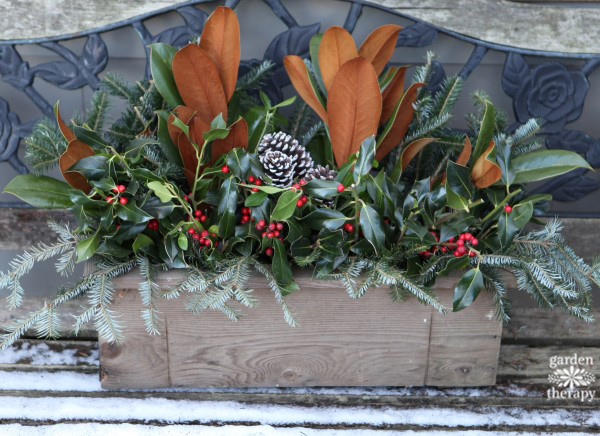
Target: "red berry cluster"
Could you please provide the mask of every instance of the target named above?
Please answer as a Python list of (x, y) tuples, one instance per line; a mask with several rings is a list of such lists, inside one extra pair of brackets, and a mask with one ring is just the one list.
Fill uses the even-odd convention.
[[(253, 176), (249, 176), (248, 179), (248, 184), (253, 184), (256, 186), (260, 186), (262, 185), (262, 181), (261, 180), (256, 178)], [(252, 188), (252, 192), (257, 192), (260, 190), (257, 188)]]
[(148, 229), (154, 231), (158, 231), (159, 229), (159, 221), (155, 219), (153, 219), (149, 221), (147, 227)]
[(247, 207), (243, 207), (245, 208), (242, 208), (242, 216), (240, 222), (242, 224), (246, 224), (251, 221), (253, 222), (256, 220), (253, 218), (251, 218), (251, 209)]
[(206, 222), (208, 218), (206, 214), (206, 211), (203, 212), (199, 210), (197, 210), (194, 212), (194, 216), (196, 220), (202, 222), (200, 223), (204, 223)]
[(260, 232), (262, 232), (262, 237), (270, 239), (277, 238), (283, 242), (283, 236), (284, 224), (280, 222), (274, 222), (267, 224), (265, 220), (260, 220), (256, 225), (256, 229)]
[(115, 196), (107, 196), (106, 201), (108, 204), (112, 204), (120, 196), (119, 202), (122, 206), (128, 204), (128, 199), (124, 197), (120, 197), (121, 194), (122, 194), (126, 191), (126, 187), (123, 185), (117, 185), (116, 187), (111, 190), (115, 193)]
[(479, 242), (471, 233), (463, 233), (457, 238), (450, 238), (446, 243), (439, 244), (440, 239), (438, 234), (434, 230), (430, 233), (435, 237), (438, 244), (431, 247), (429, 251), (423, 251), (418, 254), (427, 259), (439, 251), (444, 254), (448, 253), (451, 251), (455, 257), (461, 257), (467, 254), (471, 257), (475, 257), (476, 253), (468, 248), (477, 246)]
[(297, 201), (297, 206), (298, 208), (302, 208), (308, 201), (308, 197), (304, 195)]
[(205, 230), (198, 234), (193, 228), (189, 228), (188, 232), (194, 240), (198, 242), (200, 249), (207, 247), (207, 248), (212, 246), (217, 247), (219, 246), (219, 242), (216, 234), (212, 233), (212, 234)]

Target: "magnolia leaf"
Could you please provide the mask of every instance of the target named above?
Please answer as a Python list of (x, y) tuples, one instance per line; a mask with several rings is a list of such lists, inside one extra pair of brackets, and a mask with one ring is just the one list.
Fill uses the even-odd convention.
[(414, 141), (405, 147), (402, 153), (401, 158), (401, 162), (402, 172), (406, 169), (415, 156), (429, 144), (435, 141), (437, 138), (422, 138)]
[(236, 86), (241, 55), (241, 47), (239, 22), (236, 15), (233, 10), (227, 7), (217, 7), (210, 16), (206, 22), (203, 29), (201, 38), (200, 45), (216, 65), (227, 100), (230, 100), (235, 90)]
[(328, 116), (326, 111), (318, 96), (317, 91), (313, 86), (310, 79), (308, 71), (304, 62), (301, 57), (293, 55), (285, 56), (283, 61), (285, 69), (295, 90), (306, 103), (310, 107), (314, 110), (317, 115), (321, 118), (326, 125), (328, 124)]
[(471, 177), (476, 188), (483, 189), (492, 185), (501, 179), (502, 175), (501, 171), (498, 165), (488, 159), (489, 156), (495, 148), (495, 144), (493, 140), (489, 145), (486, 151), (483, 152), (475, 162), (471, 171)]
[(206, 52), (199, 46), (190, 44), (180, 50), (175, 54), (172, 65), (174, 77), (177, 87), (186, 106), (193, 110), (206, 123), (210, 123), (217, 115), (222, 114), (223, 118), (227, 119), (228, 110), (225, 92), (216, 65)]
[(346, 163), (349, 157), (358, 151), (361, 144), (365, 139), (377, 133), (382, 104), (381, 95), (375, 71), (370, 63), (360, 56), (343, 64), (332, 83), (329, 92), (328, 103), (329, 131), (334, 155), (339, 168)]
[(69, 169), (82, 159), (86, 157), (94, 156), (96, 154), (91, 147), (77, 139), (70, 141), (65, 152), (61, 156), (59, 160), (59, 166), (64, 178), (73, 188), (81, 190), (85, 193), (89, 193), (91, 187), (85, 177), (80, 173), (68, 171)]
[(475, 268), (466, 272), (461, 278), (455, 287), (453, 301), (453, 311), (457, 312), (466, 308), (473, 303), (482, 289), (484, 288), (484, 284), (483, 275), (479, 269), (480, 268)]
[(397, 106), (404, 94), (405, 75), (408, 67), (404, 67), (394, 68), (395, 73), (391, 82), (386, 87), (382, 95), (382, 113), (380, 121), (380, 124), (387, 122), (394, 113)]
[(330, 90), (334, 78), (340, 69), (346, 62), (356, 58), (358, 54), (355, 43), (350, 33), (343, 28), (335, 26), (332, 26), (325, 31), (320, 43), (318, 57), (321, 76), (326, 89)]
[(149, 44), (151, 52), (150, 59), (150, 65), (152, 77), (156, 88), (166, 102), (173, 108), (178, 106), (183, 103), (175, 82), (173, 75), (172, 67), (173, 59), (177, 50), (173, 47), (167, 44), (161, 43)]
[(274, 209), (271, 215), (271, 219), (275, 221), (282, 221), (286, 220), (292, 216), (297, 207), (297, 203), (299, 199), (302, 195), (301, 191), (288, 190), (280, 196)]
[(31, 174), (25, 174), (14, 177), (2, 191), (16, 196), (22, 200), (35, 207), (49, 209), (65, 209), (71, 207), (73, 204), (70, 197), (71, 187), (65, 182), (46, 176), (39, 176)]
[(59, 129), (67, 142), (68, 143), (76, 139), (76, 137), (72, 130), (71, 130), (63, 120), (60, 114), (59, 106), (59, 102), (57, 102), (54, 107), (54, 111), (56, 120), (59, 127)]
[(495, 109), (491, 102), (485, 99), (485, 109), (478, 136), (473, 153), (473, 159), (476, 161), (484, 152), (492, 141), (495, 127)]
[(373, 161), (375, 154), (375, 148), (376, 144), (374, 136), (370, 136), (362, 142), (360, 150), (356, 164), (355, 164), (353, 176), (355, 182), (358, 182), (361, 176), (368, 174), (372, 167)]
[(370, 33), (365, 40), (359, 49), (358, 54), (372, 63), (378, 76), (379, 76), (390, 59), (394, 52), (399, 32), (403, 29), (400, 26), (391, 24), (381, 26)]
[(527, 153), (519, 156), (511, 160), (511, 170), (515, 175), (514, 183), (528, 183), (554, 177), (560, 175), (578, 168), (592, 169), (586, 160), (577, 153), (564, 150), (544, 150)]

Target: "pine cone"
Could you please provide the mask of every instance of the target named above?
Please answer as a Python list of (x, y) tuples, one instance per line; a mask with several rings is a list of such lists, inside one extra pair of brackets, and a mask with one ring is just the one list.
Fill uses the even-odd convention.
[[(337, 171), (326, 166), (317, 165), (317, 166), (308, 171), (304, 179), (307, 183), (308, 182), (315, 179), (330, 180), (334, 180), (337, 175)], [(334, 203), (334, 199), (326, 200), (322, 200), (317, 198), (313, 198), (313, 202), (314, 201), (328, 207), (333, 207)]]
[(278, 132), (274, 134), (266, 134), (262, 139), (258, 147), (258, 155), (267, 176), (271, 178), (274, 186), (283, 188), (291, 186), (294, 180), (305, 176), (307, 172), (313, 168), (313, 160), (308, 151), (289, 135), (282, 132)]

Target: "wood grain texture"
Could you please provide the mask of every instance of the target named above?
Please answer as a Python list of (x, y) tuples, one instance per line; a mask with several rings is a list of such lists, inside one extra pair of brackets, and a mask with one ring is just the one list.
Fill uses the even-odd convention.
[[(283, 322), (281, 311), (262, 277), (253, 276), (249, 283), (259, 301), (259, 307), (247, 310), (244, 317), (235, 324), (218, 312), (206, 312), (196, 316), (186, 311), (181, 301), (162, 301), (160, 307), (166, 323), (167, 345), (154, 337), (151, 344), (143, 337), (139, 317), (141, 303), (136, 291), (121, 290), (113, 308), (122, 314), (122, 320), (127, 325), (125, 346), (110, 346), (101, 340), (102, 386), (110, 388), (136, 388), (143, 380), (153, 380), (152, 372), (146, 372), (139, 364), (168, 351), (168, 383), (174, 387), (348, 386), (397, 386), (454, 384), (463, 385), (494, 384), (495, 366), (489, 363), (497, 360), (500, 337), (500, 323), (486, 315), (490, 312), (489, 300), (485, 300), (459, 314), (448, 313), (446, 322), (434, 330), (431, 325), (433, 310), (414, 300), (393, 305), (385, 288), (370, 290), (362, 300), (349, 300), (344, 289), (336, 282), (313, 280), (308, 272), (301, 272), (295, 276), (300, 289), (287, 298), (300, 326), (292, 329)], [(456, 337), (461, 337), (467, 324), (477, 323), (469, 347), (459, 346), (453, 359), (462, 359), (459, 365), (460, 378), (452, 368), (453, 356), (449, 347), (444, 354), (434, 356), (431, 377), (427, 380), (430, 333), (438, 343), (444, 343), (444, 337), (453, 333), (453, 317), (460, 321)], [(440, 280), (439, 291), (445, 301), (450, 301), (454, 278)], [(471, 377), (463, 372), (468, 350), (474, 350), (478, 362), (470, 366)], [(130, 287), (138, 280), (134, 273), (120, 279), (115, 285)], [(170, 279), (171, 287), (181, 276), (170, 277), (170, 272), (161, 275), (162, 285)], [(132, 380), (126, 380), (127, 370), (122, 365), (135, 366), (135, 371), (130, 372)], [(159, 380), (165, 383), (163, 364), (161, 360)], [(140, 329), (131, 334), (130, 325)], [(451, 381), (445, 381), (445, 373), (450, 375)], [(484, 315), (475, 314), (483, 309)], [(478, 369), (479, 361), (485, 365)]]
[[(46, 224), (50, 217), (58, 221), (68, 222), (74, 219), (71, 214), (64, 211), (40, 209), (20, 208), (0, 208), (0, 250), (12, 250), (25, 249), (38, 242), (50, 243), (56, 241), (56, 236), (53, 232), (49, 230)], [(4, 269), (3, 265), (0, 269)]]

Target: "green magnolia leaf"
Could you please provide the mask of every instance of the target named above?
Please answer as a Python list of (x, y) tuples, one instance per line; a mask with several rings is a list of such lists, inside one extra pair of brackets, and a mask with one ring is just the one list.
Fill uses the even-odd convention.
[(178, 236), (177, 242), (180, 249), (184, 251), (188, 249), (188, 239), (186, 235), (182, 233)]
[(298, 191), (288, 190), (279, 196), (279, 198), (275, 207), (271, 215), (271, 219), (275, 221), (282, 221), (286, 220), (291, 217), (294, 213), (297, 207), (297, 202), (302, 195), (302, 192)]
[(94, 235), (86, 239), (79, 242), (76, 247), (77, 261), (79, 263), (87, 260), (92, 257), (95, 253), (99, 245), (99, 236), (97, 232)]
[(340, 184), (337, 180), (333, 180), (313, 179), (306, 184), (302, 188), (305, 193), (310, 196), (321, 199), (329, 199), (339, 194), (337, 190)]
[(524, 154), (513, 159), (511, 163), (511, 171), (515, 174), (514, 183), (528, 183), (545, 179), (557, 176), (578, 168), (592, 169), (586, 160), (576, 153), (563, 150), (543, 150)]
[(177, 51), (174, 47), (163, 43), (150, 44), (151, 53), (150, 60), (151, 73), (154, 83), (158, 91), (166, 102), (173, 108), (183, 104), (174, 79), (172, 68), (173, 57)]
[(361, 145), (357, 161), (355, 165), (354, 170), (353, 176), (355, 182), (358, 182), (359, 178), (367, 173), (371, 170), (374, 158), (375, 158), (376, 142), (374, 136), (370, 136), (363, 141)]
[[(140, 233), (136, 238), (132, 244), (132, 248), (135, 254), (137, 255), (139, 251), (146, 247), (154, 245), (154, 241), (148, 236), (144, 234)], [(187, 238), (186, 241), (187, 243)]]
[(152, 216), (142, 210), (132, 203), (128, 203), (127, 205), (117, 205), (117, 216), (123, 220), (135, 223), (143, 223), (148, 221), (152, 219)]
[(168, 120), (170, 113), (165, 110), (157, 110), (156, 113), (158, 117), (158, 124), (157, 135), (163, 151), (168, 159), (172, 162), (179, 166), (182, 166), (181, 156), (177, 147), (173, 142), (169, 134), (168, 129)]
[(288, 260), (286, 251), (285, 246), (281, 241), (277, 239), (273, 239), (273, 243), (274, 253), (272, 260), (272, 268), (273, 274), (278, 284), (285, 285), (292, 281), (292, 274), (291, 267)]
[(495, 109), (491, 102), (485, 99), (485, 106), (483, 118), (481, 124), (477, 141), (473, 150), (472, 161), (474, 162), (485, 152), (493, 138), (495, 126)]
[(454, 209), (461, 209), (468, 210), (468, 205), (473, 194), (474, 188), (471, 182), (468, 168), (457, 164), (451, 161), (448, 161), (447, 166), (447, 180), (446, 184), (447, 200), (447, 205)]
[(244, 205), (247, 207), (256, 207), (262, 205), (265, 199), (267, 198), (268, 194), (265, 192), (255, 192), (257, 193), (253, 193), (246, 198)]
[(317, 84), (320, 90), (323, 94), (327, 94), (326, 88), (322, 79), (318, 58), (319, 49), (323, 35), (323, 33), (316, 33), (311, 39), (309, 45), (309, 49), (310, 57), (316, 79)]
[(336, 230), (345, 224), (348, 219), (345, 215), (338, 211), (325, 208), (317, 209), (302, 218), (310, 228), (318, 230), (325, 228), (331, 230)]
[(519, 230), (519, 228), (515, 223), (513, 214), (511, 213), (502, 212), (499, 217), (498, 222), (498, 239), (502, 247), (508, 247)]
[(30, 174), (19, 175), (12, 179), (4, 189), (4, 192), (14, 195), (33, 206), (38, 208), (59, 209), (70, 208), (73, 204), (69, 192), (73, 188), (65, 182), (46, 176), (38, 176)]
[(107, 170), (107, 163), (108, 159), (106, 156), (98, 155), (87, 157), (80, 160), (70, 167), (68, 171), (74, 171), (79, 173), (83, 175), (88, 181), (95, 180), (100, 180), (105, 177)]
[(373, 246), (378, 254), (384, 245), (385, 241), (385, 234), (383, 230), (383, 222), (380, 216), (372, 207), (367, 204), (363, 203), (360, 212), (360, 227), (365, 237)]
[(171, 201), (174, 197), (170, 190), (166, 187), (164, 183), (156, 181), (152, 181), (147, 184), (148, 188), (154, 192), (156, 196), (160, 199), (161, 202), (166, 203)]
[(525, 202), (519, 204), (514, 207), (511, 214), (515, 225), (518, 229), (522, 229), (531, 219), (533, 215), (534, 210), (533, 203), (529, 202)]
[(453, 311), (457, 312), (464, 309), (473, 303), (473, 302), (484, 287), (483, 275), (479, 269), (480, 268), (474, 268), (466, 272), (461, 278), (455, 287), (453, 301)]

